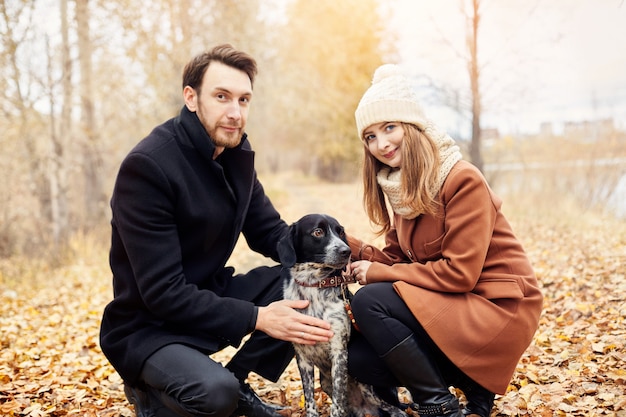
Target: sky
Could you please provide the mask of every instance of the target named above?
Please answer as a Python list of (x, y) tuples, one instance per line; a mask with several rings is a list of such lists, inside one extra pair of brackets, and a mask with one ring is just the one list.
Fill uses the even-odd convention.
[[(503, 133), (537, 133), (542, 122), (553, 122), (553, 128), (557, 133), (564, 122), (613, 118), (616, 127), (626, 130), (626, 0), (483, 0), (478, 52), (482, 70), (481, 82), (485, 92), (484, 96), (483, 127), (496, 127)], [(399, 63), (418, 78), (428, 76), (439, 84), (467, 92), (469, 83), (466, 66), (461, 56), (466, 53), (465, 42), (465, 23), (459, 0), (395, 0), (389, 25), (398, 33)], [(460, 131), (465, 121), (452, 112), (427, 103), (426, 112), (441, 123), (458, 125)]]

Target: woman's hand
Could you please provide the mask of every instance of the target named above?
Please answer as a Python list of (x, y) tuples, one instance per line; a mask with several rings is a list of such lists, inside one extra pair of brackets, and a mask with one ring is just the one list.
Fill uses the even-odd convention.
[(364, 260), (359, 261), (351, 262), (350, 268), (351, 274), (356, 280), (359, 284), (363, 285), (367, 285), (367, 272), (372, 263), (372, 262)]

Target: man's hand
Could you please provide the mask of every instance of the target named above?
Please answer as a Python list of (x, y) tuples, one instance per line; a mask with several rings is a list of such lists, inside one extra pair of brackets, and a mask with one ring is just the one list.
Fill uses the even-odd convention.
[(271, 303), (267, 306), (258, 308), (258, 313), (256, 325), (256, 330), (261, 330), (273, 338), (295, 343), (312, 345), (318, 342), (328, 342), (333, 335), (328, 322), (296, 311), (298, 309), (302, 309), (308, 306), (309, 300), (282, 300)]

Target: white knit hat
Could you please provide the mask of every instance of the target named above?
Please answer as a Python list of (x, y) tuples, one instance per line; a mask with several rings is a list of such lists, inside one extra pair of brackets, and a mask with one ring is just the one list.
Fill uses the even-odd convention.
[(391, 64), (384, 64), (377, 69), (374, 74), (371, 86), (363, 95), (355, 112), (355, 117), (359, 138), (363, 140), (363, 131), (373, 124), (384, 122), (404, 122), (416, 125), (421, 129), (426, 128), (427, 120), (419, 104), (417, 95), (408, 79), (397, 65)]

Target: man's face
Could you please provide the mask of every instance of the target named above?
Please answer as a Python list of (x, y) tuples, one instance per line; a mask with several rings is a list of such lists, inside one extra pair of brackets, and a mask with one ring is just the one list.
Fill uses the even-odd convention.
[(196, 113), (199, 119), (216, 146), (215, 158), (226, 148), (233, 148), (239, 144), (244, 133), (252, 92), (252, 88), (250, 80), (246, 73), (218, 62), (212, 62), (208, 67), (203, 78), (200, 95), (195, 90), (188, 86), (183, 90), (185, 102), (189, 110)]

